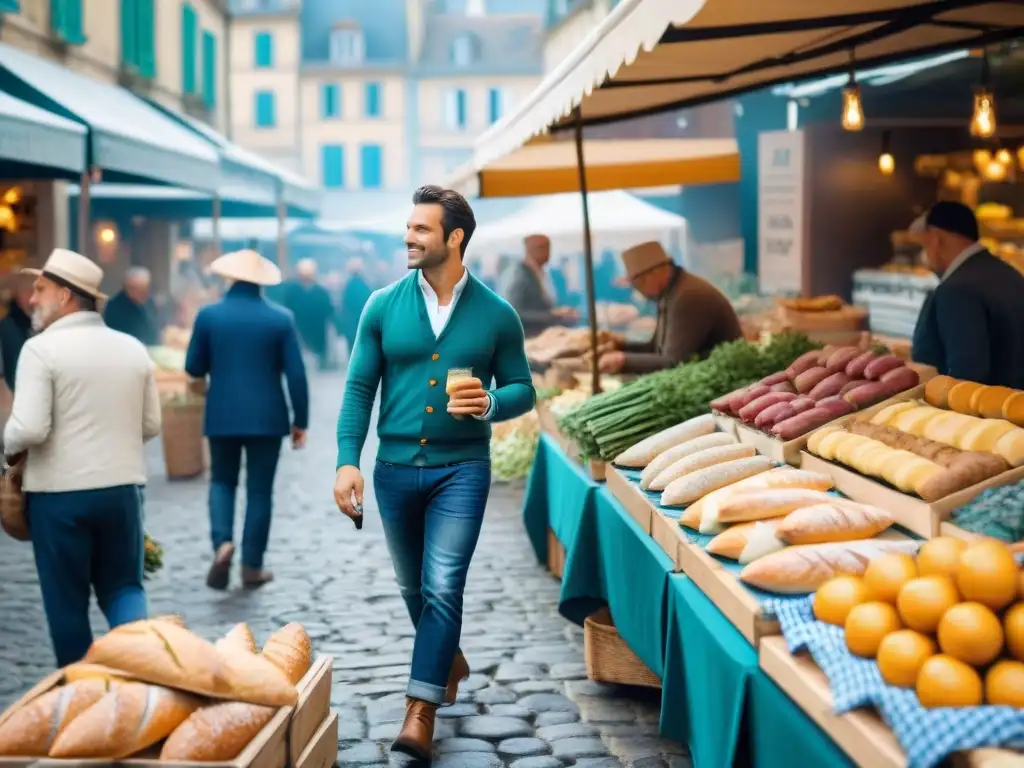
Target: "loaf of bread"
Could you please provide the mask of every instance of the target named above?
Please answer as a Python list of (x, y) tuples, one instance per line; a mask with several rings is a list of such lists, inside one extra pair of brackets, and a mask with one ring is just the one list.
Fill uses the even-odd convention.
[(786, 515), (799, 508), (830, 501), (831, 497), (828, 493), (816, 490), (784, 488), (780, 489), (762, 489), (738, 491), (732, 494), (718, 504), (718, 521), (724, 524), (762, 520)]
[(660, 454), (675, 446), (701, 436), (713, 433), (717, 428), (713, 416), (709, 413), (695, 417), (675, 426), (666, 429), (636, 444), (617, 456), (613, 461), (614, 465), (630, 468), (643, 469)]
[(649, 488), (652, 481), (662, 472), (678, 461), (693, 454), (712, 448), (720, 447), (737, 443), (736, 437), (724, 432), (714, 432), (685, 442), (675, 446), (661, 453), (648, 464), (641, 474), (640, 487), (645, 490)]
[(123, 758), (142, 750), (164, 739), (199, 707), (202, 702), (196, 697), (163, 687), (142, 683), (128, 682), (117, 686), (74, 720), (55, 740), (49, 752), (51, 758)]
[(182, 628), (186, 627), (184, 619), (180, 615), (174, 614), (168, 614), (152, 618), (155, 621), (161, 621), (166, 623), (170, 623)]
[(222, 670), (230, 685), (230, 694), (217, 697), (231, 700), (277, 707), (294, 705), (299, 697), (294, 684), (290, 683), (284, 672), (263, 656), (243, 651), (231, 651), (220, 654)]
[(760, 456), (754, 456), (725, 462), (692, 472), (679, 478), (668, 485), (662, 494), (661, 501), (663, 506), (683, 505), (691, 503), (711, 492), (746, 478), (772, 469), (774, 465), (770, 459)]
[(226, 635), (216, 641), (215, 647), (219, 653), (244, 652), (255, 654), (258, 650), (255, 639), (249, 626), (245, 623), (239, 623), (234, 626)]
[[(710, 554), (737, 561), (748, 541), (748, 537), (753, 533), (756, 521), (730, 526), (716, 536), (707, 544), (705, 551)], [(776, 523), (779, 521), (766, 521), (770, 523)]]
[(89, 664), (97, 664), (128, 673), (138, 680), (216, 698), (234, 699), (232, 683), (227, 676), (222, 659), (213, 644), (186, 629), (164, 622), (144, 620), (119, 626), (93, 642), (83, 661)]
[(66, 684), (53, 689), (14, 710), (0, 722), (0, 757), (44, 757), (48, 755), (55, 740), (76, 718), (102, 698), (112, 687), (106, 680), (95, 678)]
[(310, 669), (312, 661), (312, 650), (310, 638), (301, 624), (293, 622), (288, 624), (272, 634), (265, 644), (261, 655), (281, 670), (292, 685), (298, 684)]
[(756, 456), (756, 450), (753, 446), (743, 445), (737, 443), (703, 450), (680, 459), (662, 471), (650, 482), (648, 489), (652, 491), (663, 491), (674, 481), (684, 476), (703, 469), (735, 460)]
[(890, 552), (915, 554), (921, 542), (905, 540), (870, 539), (861, 541), (793, 546), (759, 559), (746, 566), (740, 574), (740, 579), (745, 583), (756, 588), (779, 594), (806, 594), (814, 591), (830, 578), (843, 574), (862, 575), (871, 559)]
[(187, 762), (225, 762), (235, 759), (271, 720), (276, 712), (276, 708), (238, 702), (220, 702), (197, 710), (175, 729), (166, 740), (160, 754), (160, 761)]
[(889, 513), (874, 506), (854, 502), (844, 499), (833, 498), (825, 502), (797, 509), (780, 521), (774, 533), (777, 537), (788, 544), (802, 545), (870, 539), (890, 527), (893, 521)]
[(1019, 391), (1007, 399), (1003, 406), (1001, 417), (1021, 427), (1024, 427), (1024, 391)]
[(961, 381), (945, 375), (940, 375), (932, 378), (926, 383), (924, 394), (925, 399), (929, 404), (939, 408), (948, 409), (949, 407), (948, 399), (950, 390)]
[(69, 683), (92, 679), (112, 681), (126, 681), (135, 679), (130, 674), (101, 665), (78, 662), (64, 667), (64, 682)]

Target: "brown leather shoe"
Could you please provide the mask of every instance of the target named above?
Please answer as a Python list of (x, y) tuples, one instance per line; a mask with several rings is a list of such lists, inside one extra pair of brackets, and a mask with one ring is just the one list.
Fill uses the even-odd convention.
[(214, 560), (208, 572), (206, 583), (208, 587), (218, 590), (224, 590), (228, 587), (232, 560), (235, 552), (234, 543), (226, 542), (217, 549)]
[(243, 566), (242, 571), (242, 579), (244, 587), (252, 589), (258, 588), (274, 580), (274, 575), (271, 571), (259, 569), (254, 569)]
[(447, 684), (444, 702), (445, 705), (450, 705), (455, 703), (457, 699), (459, 683), (469, 677), (471, 671), (467, 660), (461, 651), (457, 651), (453, 661), (449, 678)]
[(407, 706), (405, 719), (401, 731), (391, 747), (393, 752), (399, 752), (410, 756), (418, 760), (430, 763), (432, 755), (432, 746), (437, 705), (413, 698), (406, 698)]

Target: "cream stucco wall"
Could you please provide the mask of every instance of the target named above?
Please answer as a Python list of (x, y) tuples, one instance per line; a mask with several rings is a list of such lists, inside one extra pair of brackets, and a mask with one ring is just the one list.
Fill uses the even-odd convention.
[(568, 56), (573, 50), (611, 11), (611, 3), (607, 0), (592, 0), (584, 6), (575, 9), (545, 35), (543, 59), (545, 73), (550, 72)]
[[(339, 145), (343, 147), (345, 187), (358, 190), (361, 177), (360, 146), (364, 144), (381, 145), (383, 160), (383, 183), (385, 189), (400, 189), (409, 183), (409, 161), (407, 157), (405, 122), (405, 80), (391, 72), (325, 70), (304, 73), (301, 85), (300, 106), (302, 171), (306, 178), (317, 183), (322, 183), (321, 157), (323, 145)], [(340, 112), (337, 117), (323, 118), (321, 107), (321, 94), (324, 84), (338, 84), (340, 97)], [(365, 95), (367, 83), (379, 83), (381, 87), (381, 114), (377, 117), (367, 117), (365, 113)]]
[[(240, 16), (232, 19), (230, 48), (231, 96), (231, 138), (243, 146), (295, 172), (303, 172), (299, 151), (300, 125), (299, 113), (301, 96), (299, 87), (300, 33), (297, 14), (282, 14), (250, 17)], [(275, 94), (275, 125), (271, 128), (256, 128), (255, 99), (259, 91), (269, 91)], [(270, 68), (257, 68), (255, 56), (257, 35), (265, 31), (272, 36), (273, 62)]]
[[(468, 75), (455, 78), (436, 78), (420, 80), (418, 86), (418, 97), (420, 145), (423, 149), (447, 149), (472, 148), (475, 138), (490, 126), (489, 93), (492, 88), (500, 88), (503, 94), (503, 113), (507, 114), (536, 87), (540, 78), (533, 76), (478, 76)], [(450, 126), (446, 120), (448, 93), (461, 88), (466, 92), (466, 126), (462, 129)]]

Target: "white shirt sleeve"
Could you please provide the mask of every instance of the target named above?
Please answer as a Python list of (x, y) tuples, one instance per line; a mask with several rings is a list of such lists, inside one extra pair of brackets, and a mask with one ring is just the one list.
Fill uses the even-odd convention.
[(486, 392), (489, 403), (488, 407), (484, 414), (478, 416), (474, 415), (474, 418), (485, 421), (491, 420), (495, 414), (496, 408), (496, 401), (493, 395), (489, 392)]
[(51, 432), (53, 399), (53, 384), (52, 373), (39, 353), (30, 345), (26, 343), (19, 357), (15, 382), (15, 394), (11, 414), (4, 431), (4, 450), (8, 457), (44, 443)]
[(144, 441), (147, 441), (159, 435), (162, 427), (162, 414), (160, 400), (152, 364), (147, 377), (144, 399), (142, 428)]

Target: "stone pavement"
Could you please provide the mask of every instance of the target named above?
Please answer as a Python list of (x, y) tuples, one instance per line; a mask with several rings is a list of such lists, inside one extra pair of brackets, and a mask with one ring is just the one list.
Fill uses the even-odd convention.
[[(387, 747), (400, 726), (413, 632), (397, 590), (370, 489), (366, 493), (366, 525), (358, 533), (333, 505), (334, 427), (344, 379), (338, 374), (321, 374), (311, 381), (313, 409), (309, 446), (301, 454), (285, 448), (276, 488), (276, 506), (268, 562), (278, 579), (260, 591), (211, 592), (203, 585), (209, 550), (205, 481), (165, 481), (159, 444), (150, 445), (150, 481), (146, 497), (147, 528), (165, 546), (165, 567), (148, 585), (152, 614), (181, 613), (192, 629), (213, 640), (239, 621), (248, 621), (259, 641), (287, 621), (302, 621), (312, 637), (316, 651), (334, 656), (332, 705), (340, 711), (339, 763), (343, 766), (387, 766)], [(522, 486), (495, 486), (467, 590), (462, 644), (473, 668), (472, 677), (461, 686), (458, 704), (441, 711), (436, 734), (436, 768), (558, 768), (562, 766), (680, 768), (691, 766), (683, 747), (657, 738), (659, 710), (657, 695), (586, 681), (580, 630), (557, 615), (558, 585), (535, 560), (519, 518)], [(0, 710), (52, 669), (53, 662), (30, 547), (0, 536)], [(364, 472), (369, 479), (376, 441), (372, 437), (364, 455)], [(103, 617), (94, 609), (94, 628), (103, 632)]]

